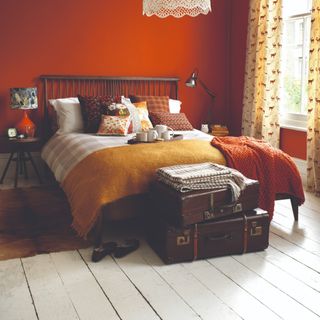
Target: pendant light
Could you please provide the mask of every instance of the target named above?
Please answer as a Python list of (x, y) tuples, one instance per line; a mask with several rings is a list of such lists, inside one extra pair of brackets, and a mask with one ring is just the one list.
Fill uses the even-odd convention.
[(164, 18), (169, 16), (173, 16), (177, 18), (180, 18), (186, 15), (194, 17), (200, 14), (208, 14), (211, 10), (211, 0), (143, 0), (143, 14), (149, 16), (155, 15), (161, 18)]

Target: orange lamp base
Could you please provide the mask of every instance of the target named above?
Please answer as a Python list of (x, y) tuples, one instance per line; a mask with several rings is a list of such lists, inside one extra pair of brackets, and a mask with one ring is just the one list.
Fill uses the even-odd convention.
[(31, 121), (28, 115), (27, 111), (24, 111), (24, 115), (22, 119), (16, 126), (16, 128), (19, 134), (23, 134), (27, 137), (34, 137), (35, 132), (36, 128), (35, 124)]

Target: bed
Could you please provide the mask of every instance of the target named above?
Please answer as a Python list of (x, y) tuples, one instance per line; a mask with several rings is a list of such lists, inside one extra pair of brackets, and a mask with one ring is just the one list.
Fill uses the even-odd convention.
[[(221, 152), (210, 145), (212, 136), (197, 130), (175, 132), (183, 135), (183, 141), (176, 141), (132, 146), (126, 142), (133, 137), (134, 133), (121, 137), (108, 137), (91, 134), (78, 133), (54, 134), (52, 128), (54, 117), (48, 103), (52, 99), (77, 96), (78, 94), (90, 96), (127, 96), (134, 94), (145, 96), (168, 96), (172, 99), (178, 99), (178, 78), (149, 77), (57, 76), (40, 76), (43, 84), (44, 118), (45, 136), (47, 140), (42, 152), (42, 156), (67, 195), (74, 218), (73, 226), (81, 236), (85, 236), (96, 226), (96, 242), (100, 243), (102, 225), (105, 220), (113, 220), (126, 219), (143, 212), (146, 208), (146, 194), (150, 180), (155, 178), (155, 170), (159, 167), (180, 163), (192, 163), (210, 161), (226, 165), (226, 161)], [(277, 199), (290, 198), (295, 220), (298, 220), (298, 208), (299, 200), (292, 195), (284, 194), (277, 194)], [(90, 210), (95, 212), (89, 217), (85, 215)], [(91, 176), (87, 173), (92, 171)]]

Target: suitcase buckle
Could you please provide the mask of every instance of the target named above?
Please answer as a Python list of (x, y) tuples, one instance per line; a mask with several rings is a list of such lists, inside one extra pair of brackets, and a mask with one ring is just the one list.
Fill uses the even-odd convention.
[(185, 231), (183, 235), (177, 236), (176, 240), (177, 246), (181, 246), (190, 244), (190, 231), (188, 230), (189, 231)]
[(241, 203), (237, 203), (233, 208), (233, 213), (235, 213), (243, 211), (242, 208), (242, 204)]
[(250, 236), (261, 236), (263, 232), (261, 231), (263, 231), (262, 226), (257, 226), (257, 222), (252, 222), (250, 232)]
[(209, 220), (214, 218), (215, 216), (215, 215), (214, 211), (205, 211), (204, 214), (204, 220)]

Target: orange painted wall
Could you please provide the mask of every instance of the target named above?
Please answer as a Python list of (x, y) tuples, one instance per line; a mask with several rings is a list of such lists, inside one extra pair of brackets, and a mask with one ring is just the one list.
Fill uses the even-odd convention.
[(286, 129), (282, 128), (280, 132), (280, 148), (287, 153), (292, 156), (301, 159), (306, 159), (307, 157), (306, 153), (307, 153), (306, 149), (307, 137), (306, 132), (299, 131)]
[[(206, 114), (206, 108), (212, 104), (210, 98), (201, 88), (191, 89), (185, 87), (183, 83), (194, 67), (198, 67), (202, 79), (216, 94), (213, 122), (227, 122), (228, 116), (226, 109), (229, 86), (229, 41), (228, 41), (231, 0), (212, 1), (213, 12), (206, 16), (160, 19), (156, 17), (148, 18), (142, 15), (142, 0), (124, 0), (120, 1), (102, 0), (32, 0), (24, 1), (12, 0), (1, 1), (0, 18), (0, 135), (5, 134), (7, 128), (14, 125), (21, 117), (23, 113), (9, 109), (9, 88), (34, 86), (40, 74), (62, 74), (156, 76), (177, 76), (181, 78), (180, 97), (183, 103), (182, 110), (186, 112), (195, 127), (199, 127)], [(31, 118), (40, 123), (41, 108), (31, 113)]]
[(231, 134), (236, 135), (241, 135), (242, 104), (243, 98), (244, 76), (246, 55), (247, 26), (248, 24), (249, 0), (244, 0), (238, 1), (234, 0), (231, 13), (231, 30), (230, 37), (231, 43), (230, 66), (230, 101), (229, 126)]

